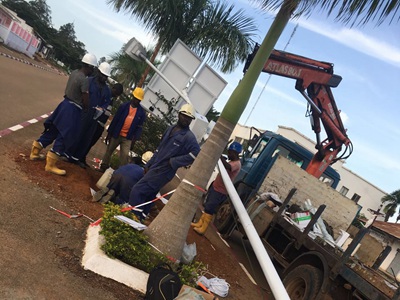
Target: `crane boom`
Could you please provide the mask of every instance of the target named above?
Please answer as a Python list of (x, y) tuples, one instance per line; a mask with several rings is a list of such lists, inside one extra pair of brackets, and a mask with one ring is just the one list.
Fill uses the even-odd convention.
[[(329, 165), (342, 158), (346, 158), (352, 153), (352, 145), (344, 127), (334, 98), (331, 89), (338, 86), (342, 80), (341, 76), (334, 74), (332, 63), (315, 60), (287, 52), (277, 50), (273, 50), (262, 71), (268, 73), (285, 77), (291, 78), (296, 80), (295, 88), (300, 92), (307, 101), (309, 105), (309, 109), (312, 122), (312, 128), (316, 135), (316, 147), (317, 151), (305, 171), (319, 178)], [(245, 73), (258, 49), (257, 44), (252, 54), (250, 54), (243, 70)], [(327, 136), (325, 140), (321, 141), (320, 135), (322, 122)], [(342, 155), (339, 155), (343, 145), (347, 148)], [(348, 149), (351, 151), (344, 157)]]

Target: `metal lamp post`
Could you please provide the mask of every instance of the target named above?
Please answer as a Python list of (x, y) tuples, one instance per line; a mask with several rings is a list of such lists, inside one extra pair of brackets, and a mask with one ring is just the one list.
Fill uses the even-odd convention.
[(170, 81), (166, 78), (164, 74), (163, 74), (149, 61), (145, 55), (146, 52), (142, 44), (133, 37), (128, 42), (125, 46), (124, 48), (124, 52), (132, 58), (138, 61), (145, 61), (162, 79), (184, 99), (187, 103), (192, 104), (188, 97), (184, 92), (180, 90)]

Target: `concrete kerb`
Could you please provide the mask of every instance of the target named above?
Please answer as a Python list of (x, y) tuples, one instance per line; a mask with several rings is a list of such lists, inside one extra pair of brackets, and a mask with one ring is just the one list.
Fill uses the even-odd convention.
[(39, 65), (33, 63), (29, 61), (22, 59), (19, 58), (3, 52), (0, 52), (0, 55), (4, 56), (11, 59), (33, 66), (40, 69), (54, 73), (55, 73), (62, 76), (63, 74), (64, 76), (66, 75), (62, 73), (53, 69), (51, 69), (45, 68)]
[(99, 234), (101, 228), (99, 224), (98, 226), (89, 226), (87, 233), (87, 237), (82, 260), (82, 266), (86, 269), (105, 277), (115, 280), (143, 293), (146, 293), (146, 287), (149, 274), (141, 270), (135, 268), (116, 259), (109, 258), (100, 248), (103, 243), (104, 245), (104, 237)]

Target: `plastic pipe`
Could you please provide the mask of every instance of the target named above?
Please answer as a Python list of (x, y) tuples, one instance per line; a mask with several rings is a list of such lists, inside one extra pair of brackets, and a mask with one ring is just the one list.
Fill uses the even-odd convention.
[(230, 198), (239, 217), (240, 221), (251, 244), (254, 252), (255, 253), (263, 272), (276, 300), (290, 300), (286, 290), (270, 258), (264, 246), (261, 241), (253, 224), (226, 170), (221, 160), (218, 160), (218, 168)]

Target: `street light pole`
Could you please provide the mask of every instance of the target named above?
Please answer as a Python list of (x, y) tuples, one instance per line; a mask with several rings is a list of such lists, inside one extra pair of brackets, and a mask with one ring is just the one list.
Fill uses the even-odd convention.
[(128, 41), (124, 48), (125, 53), (131, 57), (132, 58), (138, 61), (144, 61), (163, 79), (172, 89), (178, 93), (181, 98), (182, 98), (188, 103), (192, 105), (192, 103), (189, 99), (188, 95), (182, 91), (177, 88), (173, 83), (166, 78), (164, 74), (160, 71), (149, 61), (145, 55), (145, 50), (141, 43), (138, 41), (133, 37), (132, 39)]

